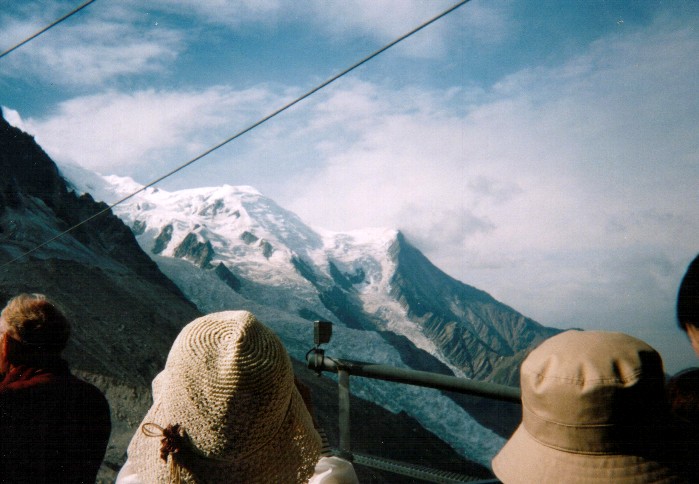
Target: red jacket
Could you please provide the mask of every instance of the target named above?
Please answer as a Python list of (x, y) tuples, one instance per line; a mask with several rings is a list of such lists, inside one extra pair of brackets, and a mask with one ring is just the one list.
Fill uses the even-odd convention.
[(110, 413), (107, 400), (96, 387), (73, 376), (65, 362), (61, 361), (49, 368), (35, 369), (24, 367), (12, 368), (0, 383), (0, 483), (94, 483), (107, 447), (111, 429)]

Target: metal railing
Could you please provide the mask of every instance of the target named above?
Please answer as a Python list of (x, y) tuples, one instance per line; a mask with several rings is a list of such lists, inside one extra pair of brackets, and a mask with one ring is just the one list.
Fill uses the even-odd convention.
[[(306, 354), (307, 366), (319, 375), (323, 372), (338, 373), (339, 421), (339, 455), (360, 464), (382, 469), (383, 462), (371, 462), (373, 460), (386, 462), (386, 469), (392, 468), (391, 472), (418, 477), (415, 473), (419, 471), (416, 466), (352, 454), (351, 445), (350, 418), (350, 376), (356, 376), (431, 388), (516, 403), (521, 403), (519, 388), (422, 371), (412, 370), (372, 363), (332, 358), (325, 355), (325, 351), (318, 347), (319, 341), (316, 336), (316, 346)], [(477, 482), (473, 478), (454, 476), (440, 478), (440, 471), (422, 468), (425, 474), (435, 476), (433, 482)], [(500, 481), (496, 480), (476, 480), (480, 483), (495, 483)], [(431, 480), (423, 476), (422, 480)], [(402, 466), (406, 472), (400, 471)]]

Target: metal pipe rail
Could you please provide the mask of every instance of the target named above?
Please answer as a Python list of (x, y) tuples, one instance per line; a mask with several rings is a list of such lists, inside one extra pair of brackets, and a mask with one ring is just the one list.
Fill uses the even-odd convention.
[[(306, 354), (307, 367), (319, 375), (324, 371), (338, 373), (339, 423), (339, 455), (349, 460), (354, 460), (351, 448), (350, 419), (350, 379), (351, 375), (449, 391), (517, 403), (521, 403), (521, 394), (519, 388), (428, 372), (406, 369), (366, 362), (330, 358), (326, 356), (323, 349), (315, 347)], [(432, 482), (445, 482), (439, 479)]]
[(314, 349), (307, 354), (307, 366), (319, 374), (324, 371), (339, 373), (344, 371), (351, 375), (396, 382), (478, 396), (517, 403), (521, 403), (521, 394), (519, 388), (428, 372), (406, 369), (366, 362), (329, 358), (321, 351)]

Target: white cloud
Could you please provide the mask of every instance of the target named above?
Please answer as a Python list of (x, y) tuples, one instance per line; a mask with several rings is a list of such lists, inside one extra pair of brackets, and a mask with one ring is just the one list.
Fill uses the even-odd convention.
[(146, 90), (130, 94), (114, 92), (76, 98), (60, 104), (57, 111), (45, 119), (27, 119), (24, 126), (36, 136), (37, 140), (56, 161), (75, 164), (106, 174), (130, 175), (142, 182), (147, 182), (209, 148), (223, 139), (222, 127), (241, 126), (252, 110), (262, 109), (274, 99), (264, 88), (235, 91), (222, 87), (214, 87), (198, 92), (185, 92)]
[[(87, 86), (105, 83), (113, 83), (123, 76), (163, 71), (175, 59), (182, 48), (182, 33), (176, 29), (157, 28), (152, 25), (146, 25), (138, 11), (127, 12), (119, 6), (108, 2), (104, 5), (88, 7), (82, 12), (36, 38), (3, 60), (11, 69), (7, 73), (19, 77), (40, 80), (44, 82), (69, 86)], [(8, 31), (0, 39), (13, 39), (14, 43), (34, 33), (70, 11), (70, 7), (56, 3), (49, 3), (45, 12), (19, 10), (16, 17), (7, 16), (0, 20), (0, 31)]]
[[(402, 0), (351, 0), (340, 2), (333, 2), (332, 8), (328, 8), (328, 2), (314, 2), (313, 6), (318, 24), (333, 36), (362, 36), (376, 39), (383, 42), (392, 40), (438, 15), (457, 3), (449, 0), (434, 2), (406, 2)], [(422, 57), (431, 57), (444, 54), (450, 37), (463, 35), (487, 43), (497, 42), (510, 32), (512, 27), (506, 13), (497, 7), (487, 3), (471, 2), (449, 14), (438, 22), (429, 26), (430, 34), (417, 40), (411, 40), (412, 45), (405, 52)]]
[(20, 129), (26, 132), (27, 128), (24, 123), (20, 115), (17, 111), (12, 109), (5, 106), (1, 106), (0, 109), (2, 109), (2, 115), (7, 122), (11, 125)]
[(181, 14), (194, 14), (207, 23), (226, 25), (233, 28), (237, 28), (248, 23), (256, 23), (273, 25), (277, 23), (282, 15), (285, 8), (285, 2), (276, 0), (161, 0), (152, 2), (153, 8), (157, 8), (170, 13)]
[[(370, 0), (295, 2), (244, 0), (232, 2), (221, 0), (169, 0), (145, 4), (132, 0), (121, 3), (109, 2), (92, 5), (62, 24), (38, 37), (2, 61), (10, 68), (6, 75), (79, 89), (93, 86), (106, 85), (116, 88), (129, 77), (156, 74), (172, 75), (177, 68), (176, 61), (201, 32), (202, 22), (227, 27), (237, 35), (262, 27), (272, 36), (281, 28), (314, 29), (324, 40), (373, 39), (378, 46), (396, 38), (450, 6), (451, 2), (407, 2), (395, 0), (374, 1)], [(442, 58), (451, 53), (449, 45), (456, 39), (475, 39), (480, 42), (498, 42), (510, 29), (505, 14), (490, 5), (474, 2), (429, 27), (429, 35), (419, 34), (392, 50), (400, 56), (427, 58)], [(55, 2), (28, 2), (22, 7), (0, 16), (0, 45), (11, 45), (34, 33), (70, 10), (71, 4)]]
[[(349, 0), (337, 1), (317, 0), (301, 2), (285, 2), (277, 0), (240, 0), (236, 1), (216, 0), (168, 0), (155, 3), (161, 8), (171, 13), (196, 15), (207, 23), (223, 25), (235, 30), (245, 29), (253, 25), (266, 27), (271, 31), (285, 25), (305, 24), (322, 34), (326, 38), (337, 40), (351, 38), (373, 39), (378, 42), (385, 43), (395, 39), (452, 6), (455, 2), (448, 0), (433, 1), (377, 0)], [(510, 22), (503, 10), (486, 3), (473, 2), (451, 14), (449, 18), (460, 17), (452, 22), (439, 22), (430, 26), (430, 35), (417, 36), (399, 47), (404, 55), (423, 58), (443, 57), (448, 51), (449, 42), (456, 36), (470, 38), (486, 43), (499, 42), (511, 29)]]
[(64, 5), (59, 2), (47, 2), (14, 2), (11, 8), (3, 8), (0, 12), (0, 44), (4, 50), (19, 43), (23, 40), (31, 36), (71, 10), (70, 6)]
[(545, 322), (605, 327), (649, 328), (662, 323), (672, 332), (672, 302), (686, 257), (696, 252), (699, 235), (697, 181), (699, 177), (699, 141), (694, 133), (699, 119), (697, 33), (689, 29), (670, 29), (660, 23), (647, 30), (612, 36), (593, 44), (588, 52), (558, 67), (533, 69), (511, 75), (476, 103), (464, 92), (450, 97), (391, 91), (375, 86), (337, 89), (324, 105), (323, 123), (346, 127), (354, 139), (337, 135), (321, 146), (328, 162), (324, 170), (302, 173), (305, 189), (283, 203), (318, 225), (342, 230), (367, 225), (397, 226), (407, 231), (434, 262), (460, 279), (487, 290), (521, 311)]

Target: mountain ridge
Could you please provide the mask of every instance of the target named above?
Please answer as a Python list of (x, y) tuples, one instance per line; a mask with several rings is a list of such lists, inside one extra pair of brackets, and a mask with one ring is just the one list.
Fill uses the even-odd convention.
[[(516, 355), (559, 331), (541, 325), (496, 300), (486, 292), (452, 278), (435, 266), (396, 229), (375, 229), (342, 233), (309, 228), (297, 215), (282, 208), (253, 188), (224, 185), (172, 192), (148, 188), (114, 210), (131, 227), (143, 249), (152, 255), (184, 259), (205, 270), (215, 269), (221, 277), (226, 277), (240, 295), (253, 298), (245, 283), (287, 286), (287, 309), (335, 320), (348, 328), (381, 331), (387, 330), (406, 337), (417, 346), (434, 354), (457, 375), (487, 380), (510, 360), (517, 361)], [(122, 182), (132, 188), (138, 186), (130, 180), (110, 178), (119, 182), (112, 188), (113, 196), (123, 193)], [(511, 380), (500, 383), (517, 384)]]

